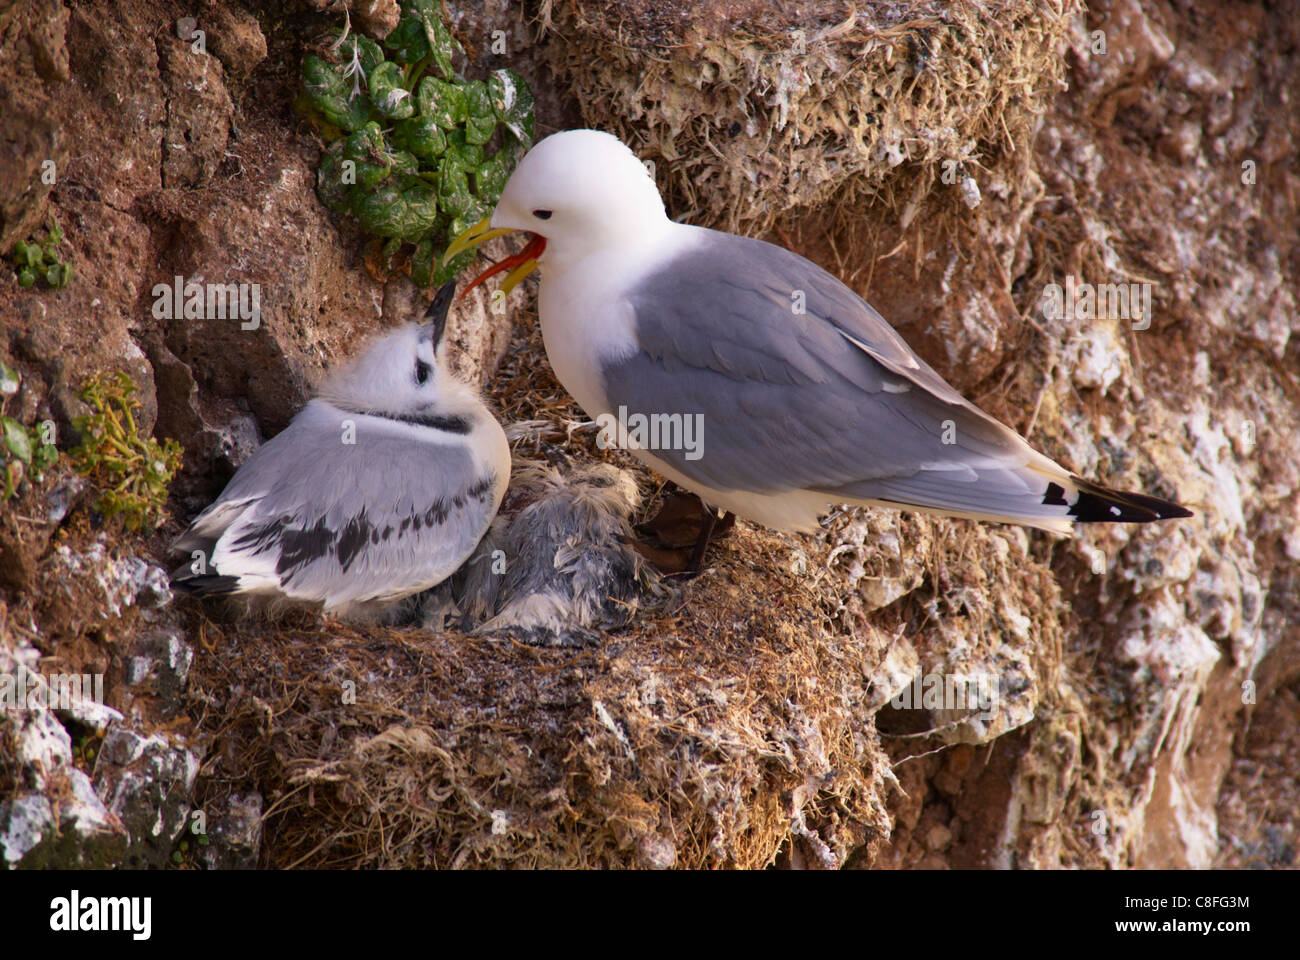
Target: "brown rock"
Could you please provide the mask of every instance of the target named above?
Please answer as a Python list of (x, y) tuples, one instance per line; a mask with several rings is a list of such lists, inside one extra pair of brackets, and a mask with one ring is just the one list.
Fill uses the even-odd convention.
[(224, 73), (220, 61), (207, 52), (195, 52), (192, 44), (168, 36), (158, 42), (160, 65), (167, 88), (167, 115), (163, 146), (162, 178), (164, 187), (197, 187), (206, 185), (212, 178), (222, 160), (229, 137), (233, 106), (224, 84)]
[(400, 8), (396, 0), (353, 0), (353, 13), (357, 19), (358, 25), (367, 33), (376, 38), (386, 37), (396, 26), (400, 18)]
[(267, 43), (257, 19), (241, 7), (231, 4), (212, 4), (199, 28), (206, 28), (206, 42), (209, 49), (221, 60), (229, 74), (235, 77), (245, 77), (267, 57)]

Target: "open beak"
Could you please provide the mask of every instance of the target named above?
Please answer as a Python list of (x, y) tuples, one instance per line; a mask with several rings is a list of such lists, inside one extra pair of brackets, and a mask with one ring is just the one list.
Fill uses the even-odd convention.
[[(476, 277), (460, 294), (460, 300), (471, 290), (488, 279), (504, 271), (509, 270), (501, 288), (504, 294), (508, 294), (537, 267), (537, 260), (542, 254), (546, 245), (546, 239), (540, 235), (529, 233), (531, 239), (521, 251), (503, 259)], [(486, 218), (465, 231), (451, 242), (442, 259), (444, 264), (463, 251), (472, 249), (489, 240), (515, 231), (510, 228), (490, 228), (490, 218)]]

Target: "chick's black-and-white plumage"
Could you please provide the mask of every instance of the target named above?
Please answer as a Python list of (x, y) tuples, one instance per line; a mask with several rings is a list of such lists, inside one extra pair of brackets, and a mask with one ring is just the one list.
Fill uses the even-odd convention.
[(505, 433), (472, 387), (454, 377), (438, 349), (454, 289), (450, 283), (438, 292), (425, 325), (410, 324), (373, 340), (356, 359), (332, 374), (287, 428), (252, 454), (215, 502), (201, 513), (172, 547), (192, 557), (172, 573), (173, 585), (197, 595), (258, 595), (319, 604), (328, 612), (344, 615), (368, 612), (444, 581), (471, 554), (496, 514), (509, 480), (510, 458)]

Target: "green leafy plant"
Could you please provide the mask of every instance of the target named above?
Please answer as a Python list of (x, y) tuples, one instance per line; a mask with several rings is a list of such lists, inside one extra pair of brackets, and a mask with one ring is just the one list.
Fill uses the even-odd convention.
[(134, 396), (138, 386), (128, 374), (121, 372), (114, 375), (96, 374), (86, 381), (78, 396), (94, 410), (90, 415), (73, 419), (84, 442), (70, 454), (77, 471), (92, 480), (102, 491), (94, 506), (106, 517), (118, 517), (129, 530), (138, 530), (155, 527), (165, 519), (165, 504), (168, 485), (181, 466), (182, 449), (176, 441), (169, 439), (160, 444), (151, 437), (140, 434), (134, 414), (142, 406)]
[(17, 241), (10, 255), (19, 285), (26, 288), (33, 287), (38, 281), (42, 281), (51, 288), (57, 289), (66, 286), (72, 276), (72, 265), (61, 260), (58, 250), (64, 236), (63, 231), (56, 220), (53, 224), (44, 242), (30, 241)]
[(302, 105), (329, 142), (318, 173), (317, 195), (333, 211), (354, 215), (367, 231), (384, 239), (383, 256), (388, 263), (409, 243), (411, 277), (422, 286), (441, 284), (467, 267), (475, 255), (470, 250), (444, 265), (439, 262), (449, 240), (490, 213), (518, 161), (533, 142), (533, 94), (524, 79), (509, 69), (496, 70), (485, 80), (468, 81), (453, 72), (452, 56), (462, 49), (440, 18), (438, 0), (402, 0), (400, 21), (384, 42), (384, 48), (369, 38), (344, 31), (327, 52), (333, 59), (310, 53), (301, 63)]
[[(171, 860), (178, 868), (189, 869), (200, 869), (197, 860), (198, 850), (191, 847), (188, 837), (183, 837), (172, 852)], [(209, 846), (210, 842), (207, 834), (199, 834), (195, 839), (196, 846), (202, 848)]]
[(72, 759), (77, 768), (89, 773), (93, 771), (95, 759), (104, 739), (104, 731), (88, 730), (78, 734), (72, 738)]
[(58, 451), (52, 443), (47, 443), (40, 427), (26, 427), (16, 419), (3, 415), (4, 408), (10, 398), (17, 394), (21, 383), (21, 375), (0, 361), (0, 475), (0, 502), (6, 501), (14, 495), (26, 471), (33, 482), (41, 483), (45, 471), (57, 461)]

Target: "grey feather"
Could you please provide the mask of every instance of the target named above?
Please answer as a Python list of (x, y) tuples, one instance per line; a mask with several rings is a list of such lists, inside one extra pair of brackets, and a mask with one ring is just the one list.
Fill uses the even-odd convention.
[[(487, 528), (494, 513), (494, 476), (461, 445), (414, 443), (394, 431), (403, 427), (381, 417), (342, 410), (319, 398), (311, 402), (286, 429), (254, 453), (221, 495), (173, 546), (180, 551), (202, 550), (216, 574), (239, 576), (242, 588), (257, 591), (257, 578), (263, 574), (291, 599), (325, 603), (328, 609), (346, 610), (357, 604), (389, 600), (446, 578), (472, 549)], [(345, 421), (353, 421), (355, 443), (344, 443)], [(184, 566), (177, 573), (180, 587), (187, 579)]]
[[(684, 450), (655, 450), (655, 454), (693, 480), (713, 488), (775, 494), (796, 490), (825, 492), (828, 500), (877, 499), (934, 508), (1009, 516), (1056, 517), (1064, 508), (1041, 503), (1046, 483), (1023, 466), (1036, 455), (1020, 437), (964, 399), (915, 354), (880, 315), (842, 283), (811, 262), (778, 246), (709, 230), (706, 240), (647, 277), (629, 294), (640, 351), (603, 367), (605, 394), (612, 409), (624, 404), (629, 412), (703, 414), (702, 457), (691, 461)], [(801, 291), (806, 312), (793, 310)]]
[[(639, 608), (642, 588), (649, 585), (651, 574), (628, 543), (633, 537), (628, 518), (639, 503), (639, 493), (630, 475), (608, 464), (548, 466), (516, 460), (509, 491), (498, 516), (476, 552), (456, 578), (458, 599), (476, 633), (513, 636), (538, 645), (578, 645), (592, 640), (595, 631), (625, 627)], [(424, 625), (435, 628), (444, 614), (445, 598), (430, 593)]]

